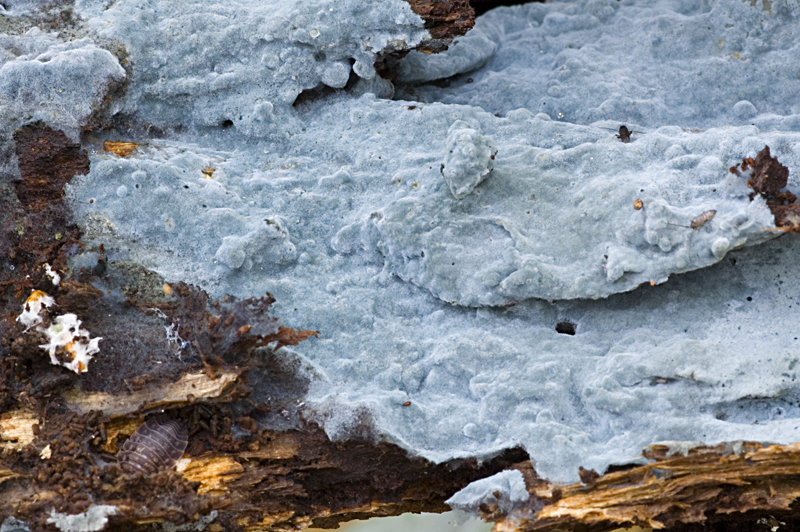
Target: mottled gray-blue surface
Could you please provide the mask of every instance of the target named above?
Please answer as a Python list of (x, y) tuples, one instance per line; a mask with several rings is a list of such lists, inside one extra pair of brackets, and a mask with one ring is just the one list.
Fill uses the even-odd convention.
[[(488, 13), (444, 55), (410, 54), (397, 66), (395, 84), (377, 77), (371, 63), (378, 51), (414, 45), (427, 37), (422, 20), (401, 0), (373, 2), (321, 0), (267, 1), (80, 0), (75, 9), (87, 41), (64, 43), (35, 31), (13, 37), (34, 51), (18, 54), (0, 40), (0, 91), (16, 69), (42, 70), (37, 54), (61, 57), (54, 74), (87, 90), (80, 53), (103, 65), (110, 42), (123, 46), (128, 89), (111, 104), (131, 133), (98, 133), (90, 140), (91, 173), (75, 178), (67, 191), (77, 219), (91, 240), (104, 243), (112, 259), (133, 259), (175, 281), (197, 282), (214, 296), (276, 294), (276, 312), (286, 323), (321, 332), (296, 350), (317, 375), (305, 400), (310, 415), (337, 439), (368, 418), (379, 436), (435, 461), (489, 454), (523, 444), (542, 476), (558, 482), (576, 481), (579, 466), (602, 471), (610, 464), (634, 461), (643, 446), (660, 441), (800, 441), (796, 258), (800, 245), (792, 234), (775, 239), (772, 216), (761, 197), (751, 202), (745, 182), (727, 169), (766, 146), (792, 171), (788, 188), (797, 190), (800, 170), (800, 94), (798, 52), (800, 7), (790, 1), (585, 0), (500, 8)], [(37, 111), (19, 121), (16, 110), (48, 108), (57, 87), (35, 88), (29, 102), (0, 99), (6, 130), (39, 118), (64, 128), (85, 119), (86, 98), (62, 99), (54, 116)], [(101, 140), (135, 140), (141, 147), (126, 159), (101, 151)], [(115, 65), (90, 69), (92, 87), (110, 83), (120, 72)], [(622, 123), (634, 131), (629, 144), (614, 136)], [(463, 134), (448, 147), (448, 132), (456, 122)], [(455, 195), (443, 172), (449, 160), (457, 190)], [(712, 209), (715, 216), (699, 226), (691, 220)]]

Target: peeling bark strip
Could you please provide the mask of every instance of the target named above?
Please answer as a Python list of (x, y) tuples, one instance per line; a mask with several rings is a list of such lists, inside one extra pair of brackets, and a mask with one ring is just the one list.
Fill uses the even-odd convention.
[(755, 525), (768, 515), (784, 523), (797, 522), (800, 515), (794, 502), (800, 495), (800, 444), (766, 446), (753, 442), (694, 447), (685, 455), (674, 456), (667, 446), (653, 445), (643, 454), (655, 463), (603, 475), (588, 484), (577, 484), (561, 487), (526, 478), (530, 498), (526, 507), (498, 520), (497, 530), (508, 532), (554, 532), (558, 530), (589, 530), (600, 532), (633, 525), (673, 531), (698, 529), (691, 523), (696, 523), (704, 530), (715, 530), (716, 524), (725, 523), (719, 530), (769, 530)]

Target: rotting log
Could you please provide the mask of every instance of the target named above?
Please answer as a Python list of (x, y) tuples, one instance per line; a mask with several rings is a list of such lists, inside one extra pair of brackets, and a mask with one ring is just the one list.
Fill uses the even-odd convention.
[[(318, 332), (287, 327), (269, 314), (271, 294), (239, 301), (229, 296), (213, 302), (203, 290), (180, 282), (167, 284), (158, 274), (128, 261), (109, 262), (102, 245), (87, 247), (63, 202), (64, 184), (73, 175), (89, 171), (86, 152), (43, 124), (31, 124), (13, 134), (21, 178), (16, 187), (0, 187), (0, 259), (14, 266), (0, 268), (0, 516), (24, 520), (33, 531), (56, 529), (48, 520), (111, 507), (108, 529), (133, 530), (169, 521), (178, 524), (214, 516), (207, 530), (295, 530), (313, 526), (333, 528), (347, 520), (422, 511), (441, 512), (449, 509), (443, 501), (472, 481), (488, 476), (528, 458), (522, 449), (511, 449), (490, 460), (461, 459), (438, 465), (410, 455), (395, 445), (377, 442), (366, 414), (348, 441), (332, 442), (303, 407), (310, 377), (296, 356), (281, 348), (314, 338)], [(148, 416), (164, 414), (187, 428), (188, 445), (176, 468), (165, 468), (152, 474), (124, 470), (114, 455)], [(47, 343), (47, 327), (68, 312), (75, 315), (91, 338), (101, 338), (98, 352), (81, 367), (71, 364), (76, 354), (69, 342), (50, 354), (40, 346)], [(52, 299), (54, 304), (33, 312), (28, 305), (32, 292)], [(25, 311), (39, 320), (17, 320)]]
[[(15, 268), (0, 268), (0, 516), (24, 519), (34, 531), (55, 529), (46, 520), (54, 512), (75, 516), (98, 504), (116, 507), (109, 530), (132, 530), (155, 523), (193, 521), (217, 511), (208, 531), (295, 530), (310, 526), (333, 528), (343, 521), (412, 512), (449, 510), (444, 501), (468, 483), (512, 467), (522, 471), (531, 496), (528, 504), (509, 515), (490, 505), (481, 506), (485, 518), (497, 522), (497, 531), (611, 530), (624, 525), (641, 525), (678, 531), (696, 528), (738, 530), (800, 529), (796, 500), (800, 495), (800, 445), (770, 446), (754, 443), (690, 449), (685, 456), (670, 456), (667, 447), (651, 447), (645, 454), (653, 463), (596, 476), (585, 474), (586, 483), (559, 487), (537, 478), (524, 450), (514, 448), (482, 463), (470, 458), (437, 465), (409, 454), (393, 444), (375, 442), (366, 415), (362, 429), (345, 441), (332, 442), (320, 427), (307, 421), (303, 404), (308, 384), (297, 360), (279, 346), (296, 344), (318, 334), (281, 325), (267, 313), (272, 296), (236, 301), (231, 298), (211, 303), (203, 290), (180, 283), (168, 285), (155, 273), (130, 263), (108, 263), (102, 246), (87, 250), (62, 201), (64, 182), (89, 169), (86, 154), (62, 134), (35, 123), (14, 133), (21, 179), (12, 187), (0, 187), (0, 258)], [(15, 321), (32, 289), (46, 291), (56, 299), (59, 311), (75, 313), (94, 337), (102, 337), (101, 352), (82, 375), (51, 364), (37, 332)], [(175, 468), (148, 475), (122, 471), (113, 455), (152, 411), (165, 412), (188, 426), (189, 446)], [(795, 229), (796, 201), (782, 197), (781, 211), (787, 232)], [(781, 168), (765, 164), (762, 178), (754, 181), (774, 188)], [(441, 14), (440, 18), (465, 29), (469, 17)], [(77, 253), (89, 267), (70, 272), (68, 265)], [(56, 287), (47, 272), (52, 268), (65, 278)]]
[(769, 445), (753, 442), (739, 442), (710, 446), (698, 446), (676, 454), (666, 445), (654, 445), (645, 450), (644, 456), (653, 461), (648, 464), (606, 474), (582, 483), (565, 486), (556, 486), (538, 479), (530, 468), (522, 468), (530, 496), (528, 503), (503, 516), (497, 506), (490, 505), (483, 507), (484, 518), (497, 521), (496, 532), (610, 531), (622, 527), (636, 526), (673, 531), (704, 530), (774, 530), (773, 526), (789, 525), (785, 530), (796, 530), (800, 520), (800, 509), (795, 502), (800, 496), (800, 444), (782, 445)]
[[(445, 512), (444, 500), (469, 482), (503, 470), (526, 456), (522, 450), (509, 451), (497, 458), (479, 465), (476, 460), (464, 460), (438, 465), (410, 456), (394, 445), (364, 441), (331, 442), (320, 428), (306, 423), (302, 428), (282, 431), (255, 428), (243, 420), (241, 425), (251, 429), (247, 435), (236, 438), (220, 422), (217, 437), (201, 426), (190, 427), (192, 444), (174, 470), (161, 472), (152, 476), (130, 475), (113, 464), (93, 471), (98, 480), (92, 499), (64, 507), (89, 480), (70, 468), (82, 469), (92, 461), (81, 460), (81, 455), (103, 457), (107, 462), (120, 449), (122, 440), (134, 432), (144, 419), (141, 412), (133, 416), (118, 404), (152, 405), (152, 398), (173, 395), (174, 404), (160, 398), (158, 410), (170, 410), (188, 421), (196, 409), (209, 409), (197, 425), (208, 425), (234, 403), (225, 405), (224, 386), (190, 386), (200, 380), (193, 376), (155, 390), (140, 390), (111, 402), (101, 394), (88, 394), (77, 402), (74, 390), (66, 393), (69, 405), (91, 414), (66, 414), (46, 421), (30, 410), (7, 411), (0, 425), (3, 453), (0, 462), (0, 497), (3, 511), (28, 520), (34, 530), (48, 528), (31, 516), (52, 510), (75, 515), (92, 504), (114, 505), (119, 513), (109, 518), (115, 530), (168, 521), (188, 521), (215, 510), (219, 513), (211, 530), (239, 530), (256, 531), (300, 529), (311, 526), (334, 527), (341, 521), (422, 511)], [(156, 504), (168, 489), (180, 492), (166, 504)], [(181, 390), (194, 390), (194, 404), (187, 405)], [(228, 380), (235, 372), (225, 372), (217, 380)], [(76, 485), (61, 482), (71, 473)], [(37, 465), (52, 463), (46, 474)], [(100, 415), (99, 410), (110, 405), (111, 409)]]

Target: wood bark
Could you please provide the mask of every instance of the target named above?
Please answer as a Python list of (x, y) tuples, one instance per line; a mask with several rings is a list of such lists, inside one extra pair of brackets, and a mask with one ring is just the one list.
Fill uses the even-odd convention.
[[(234, 370), (209, 376), (202, 372), (187, 374), (175, 382), (113, 397), (103, 392), (82, 394), (72, 390), (62, 394), (63, 403), (75, 412), (44, 419), (33, 410), (19, 409), (4, 413), (0, 421), (0, 507), (5, 513), (26, 520), (34, 530), (54, 530), (40, 518), (52, 510), (76, 516), (93, 504), (114, 505), (119, 513), (110, 517), (111, 530), (134, 530), (154, 523), (194, 521), (216, 510), (217, 517), (209, 530), (297, 530), (311, 526), (333, 528), (343, 521), (411, 512), (440, 512), (449, 510), (443, 501), (471, 481), (493, 474), (526, 457), (518, 448), (480, 465), (476, 460), (461, 460), (438, 465), (410, 456), (394, 445), (363, 440), (331, 442), (320, 428), (308, 423), (299, 429), (279, 431), (254, 427), (252, 421), (238, 420), (241, 426), (252, 429), (235, 438), (229, 430), (231, 419), (223, 417), (236, 398), (228, 393), (240, 378)], [(173, 469), (148, 476), (124, 472), (113, 460), (125, 440), (143, 423), (145, 411), (173, 411), (190, 423), (192, 445)], [(88, 464), (90, 475), (81, 474)]]

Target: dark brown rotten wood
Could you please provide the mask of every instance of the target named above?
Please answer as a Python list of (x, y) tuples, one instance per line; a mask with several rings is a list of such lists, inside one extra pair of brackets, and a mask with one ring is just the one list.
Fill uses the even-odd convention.
[[(424, 20), (426, 29), (431, 37), (418, 44), (414, 49), (427, 54), (439, 53), (446, 50), (454, 38), (464, 35), (474, 26), (475, 18), (475, 13), (468, 0), (407, 0), (412, 10)], [(393, 71), (398, 60), (405, 56), (411, 50), (407, 49), (385, 50), (376, 57), (374, 66), (379, 75), (387, 79), (394, 79)]]
[[(795, 502), (800, 496), (800, 444), (768, 446), (752, 442), (695, 447), (684, 454), (672, 454), (667, 446), (652, 446), (643, 454), (654, 461), (650, 464), (603, 475), (588, 484), (583, 483), (566, 486), (555, 486), (539, 480), (526, 478), (531, 496), (527, 506), (507, 516), (492, 515), (498, 521), (497, 530), (505, 532), (547, 532), (559, 530), (580, 531), (609, 531), (624, 526), (637, 526), (674, 531), (701, 530), (771, 530), (758, 524), (769, 516), (784, 523), (800, 523), (798, 508)], [(487, 515), (496, 509), (486, 507)]]
[[(288, 431), (256, 430), (238, 439), (224, 429), (224, 416), (216, 438), (209, 429), (195, 427), (186, 453), (174, 469), (143, 473), (121, 469), (111, 456), (118, 451), (124, 438), (138, 429), (142, 421), (125, 417), (105, 418), (97, 413), (79, 416), (70, 413), (33, 425), (36, 415), (25, 410), (7, 414), (0, 427), (5, 449), (0, 465), (0, 513), (26, 519), (35, 531), (48, 529), (39, 517), (49, 515), (50, 508), (73, 515), (85, 511), (91, 503), (117, 506), (118, 514), (110, 518), (117, 528), (136, 529), (136, 524), (191, 521), (216, 509), (218, 530), (296, 530), (311, 526), (333, 528), (343, 521), (413, 512), (440, 512), (449, 510), (443, 501), (470, 482), (501, 470), (526, 457), (523, 450), (512, 450), (479, 465), (476, 460), (461, 460), (438, 465), (410, 456), (395, 445), (354, 439), (344, 442), (331, 442), (320, 429), (312, 425)], [(214, 424), (214, 418), (230, 411), (218, 404), (213, 411), (201, 414), (200, 424)], [(173, 411), (191, 423), (193, 406)], [(98, 467), (98, 458), (111, 463)]]

